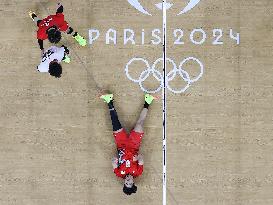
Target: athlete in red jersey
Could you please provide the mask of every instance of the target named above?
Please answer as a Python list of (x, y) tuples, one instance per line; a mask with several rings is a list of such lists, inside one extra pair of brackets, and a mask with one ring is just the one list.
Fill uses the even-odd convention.
[(49, 39), (48, 40), (52, 43), (58, 43), (61, 39), (61, 32), (66, 32), (67, 34), (71, 34), (76, 41), (82, 46), (86, 46), (86, 40), (76, 32), (73, 32), (73, 30), (64, 19), (63, 11), (63, 7), (59, 2), (57, 5), (57, 10), (55, 15), (51, 15), (42, 20), (39, 19), (35, 13), (30, 11), (29, 14), (32, 19), (37, 25), (38, 26), (37, 37), (40, 48), (42, 51), (42, 55), (44, 50), (43, 44), (43, 40)]
[(108, 105), (112, 122), (114, 139), (117, 147), (118, 157), (115, 157), (112, 162), (113, 170), (117, 177), (120, 177), (124, 179), (124, 183), (123, 192), (128, 195), (130, 195), (137, 192), (137, 188), (134, 184), (134, 178), (140, 176), (143, 171), (143, 165), (144, 163), (142, 155), (138, 154), (141, 143), (144, 133), (143, 126), (148, 112), (148, 108), (154, 99), (154, 97), (148, 94), (145, 95), (145, 102), (144, 107), (136, 124), (133, 130), (128, 134), (126, 133), (124, 129), (121, 125), (119, 121), (118, 116), (113, 104), (113, 94), (108, 94), (100, 96)]

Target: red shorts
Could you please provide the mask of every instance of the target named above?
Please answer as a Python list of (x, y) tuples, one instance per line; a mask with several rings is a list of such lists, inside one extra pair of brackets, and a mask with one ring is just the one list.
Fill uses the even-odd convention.
[(133, 129), (128, 136), (124, 129), (121, 130), (121, 131), (117, 133), (113, 133), (118, 150), (119, 149), (124, 149), (131, 150), (135, 152), (138, 152), (140, 147), (141, 143), (144, 133), (135, 132)]

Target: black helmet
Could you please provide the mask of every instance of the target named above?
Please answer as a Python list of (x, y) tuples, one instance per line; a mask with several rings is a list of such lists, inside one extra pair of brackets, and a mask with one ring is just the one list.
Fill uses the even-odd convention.
[(127, 195), (131, 195), (132, 193), (136, 193), (137, 191), (137, 185), (136, 187), (134, 183), (133, 186), (130, 188), (129, 188), (124, 185), (123, 190), (123, 192)]
[(48, 40), (52, 43), (56, 44), (60, 41), (62, 36), (61, 37), (61, 32), (55, 27), (53, 27), (49, 29), (48, 32)]
[(50, 75), (56, 77), (56, 78), (60, 78), (62, 73), (62, 66), (57, 62), (51, 62), (49, 65), (49, 71), (48, 71)]

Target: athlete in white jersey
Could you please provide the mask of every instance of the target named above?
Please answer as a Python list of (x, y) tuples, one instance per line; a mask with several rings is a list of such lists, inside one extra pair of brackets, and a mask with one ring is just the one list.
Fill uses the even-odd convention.
[(67, 63), (71, 62), (70, 61), (70, 58), (68, 57), (69, 51), (67, 48), (68, 47), (63, 46), (59, 48), (55, 46), (51, 46), (50, 48), (45, 51), (42, 57), (40, 65), (37, 68), (39, 72), (47, 72), (51, 75), (57, 78), (60, 78), (62, 73), (62, 66), (59, 64), (63, 61)]

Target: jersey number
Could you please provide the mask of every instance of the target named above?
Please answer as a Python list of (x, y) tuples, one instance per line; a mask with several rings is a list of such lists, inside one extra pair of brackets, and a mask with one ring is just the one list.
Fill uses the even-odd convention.
[(130, 167), (130, 160), (126, 160), (126, 166), (127, 168)]
[(52, 21), (54, 19), (50, 18), (46, 20), (45, 20), (43, 24), (41, 25), (44, 26), (44, 24), (47, 28), (49, 25), (51, 20)]

